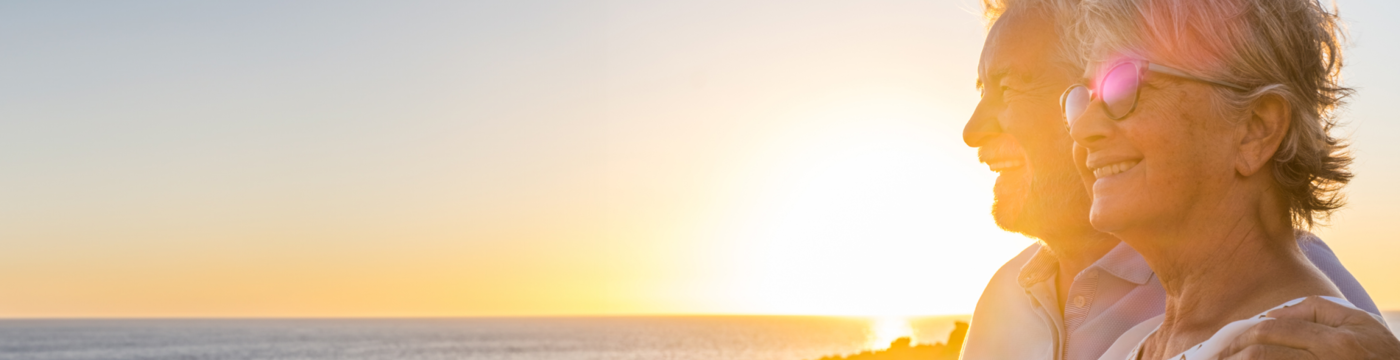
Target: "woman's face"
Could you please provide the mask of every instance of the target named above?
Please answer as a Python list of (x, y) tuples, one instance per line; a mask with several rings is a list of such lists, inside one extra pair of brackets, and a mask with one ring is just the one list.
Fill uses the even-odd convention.
[(1231, 184), (1235, 175), (1236, 138), (1234, 122), (1219, 117), (1212, 107), (1211, 85), (1150, 72), (1143, 77), (1136, 108), (1120, 120), (1112, 120), (1104, 110), (1102, 100), (1095, 100), (1083, 114), (1072, 122), (1071, 133), (1076, 142), (1075, 155), (1076, 165), (1093, 197), (1090, 219), (1096, 229), (1120, 235), (1136, 231), (1163, 231), (1182, 224), (1188, 215), (1219, 200)]

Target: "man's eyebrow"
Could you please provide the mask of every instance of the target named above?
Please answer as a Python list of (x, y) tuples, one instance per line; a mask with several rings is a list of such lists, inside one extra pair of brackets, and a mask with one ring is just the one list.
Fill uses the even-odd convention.
[(980, 76), (977, 78), (976, 83), (977, 88), (979, 91), (983, 89), (987, 82), (995, 82), (999, 79), (1005, 76), (1009, 71), (1010, 69), (1002, 68), (997, 70), (990, 72), (986, 81)]

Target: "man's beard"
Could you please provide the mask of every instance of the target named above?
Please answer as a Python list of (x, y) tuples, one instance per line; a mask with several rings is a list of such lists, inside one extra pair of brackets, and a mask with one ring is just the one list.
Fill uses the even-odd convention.
[(1004, 230), (1039, 239), (1073, 234), (1089, 230), (1088, 215), (1090, 201), (1079, 176), (1068, 163), (1058, 166), (1042, 163), (1042, 167), (1028, 166), (1032, 171), (1024, 171), (1020, 174), (1002, 174), (1020, 177), (1012, 179), (998, 179), (992, 212), (998, 226)]

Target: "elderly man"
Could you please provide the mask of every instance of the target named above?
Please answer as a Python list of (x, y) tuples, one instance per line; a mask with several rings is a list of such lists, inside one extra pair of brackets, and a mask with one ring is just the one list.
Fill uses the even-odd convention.
[[(1076, 60), (1064, 25), (1074, 13), (1074, 0), (984, 0), (985, 14), (992, 24), (981, 57), (977, 82), (983, 97), (965, 127), (964, 139), (999, 176), (994, 187), (993, 215), (999, 227), (1041, 240), (1004, 265), (991, 280), (978, 303), (962, 354), (966, 360), (1019, 359), (1098, 359), (1125, 330), (1164, 312), (1165, 291), (1140, 254), (1110, 235), (1094, 230), (1088, 220), (1089, 198), (1072, 163), (1071, 141), (1060, 114), (1059, 95), (1084, 72)], [(1400, 344), (1378, 319), (1362, 311), (1324, 304), (1313, 304), (1274, 315), (1281, 320), (1257, 327), (1234, 344), (1233, 358), (1256, 358), (1337, 359), (1400, 358)], [(1352, 303), (1371, 313), (1378, 313), (1373, 301), (1321, 240), (1302, 231), (1297, 239), (1309, 260), (1326, 274)]]

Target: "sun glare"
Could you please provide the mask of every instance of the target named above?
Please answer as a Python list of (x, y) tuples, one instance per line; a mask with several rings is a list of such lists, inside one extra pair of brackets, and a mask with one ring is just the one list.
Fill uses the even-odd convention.
[[(743, 306), (759, 313), (892, 316), (970, 313), (978, 293), (999, 265), (1029, 243), (1027, 239), (997, 230), (989, 215), (992, 174), (975, 161), (975, 153), (961, 144), (957, 126), (948, 126), (947, 115), (916, 100), (902, 101), (864, 101), (815, 112), (780, 136), (766, 154), (757, 157), (735, 211), (739, 215), (731, 229), (735, 260), (732, 264), (734, 282), (742, 284)], [(884, 329), (878, 339), (888, 345)]]
[(876, 317), (871, 319), (871, 324), (867, 336), (866, 348), (878, 350), (889, 348), (892, 342), (902, 337), (910, 337), (913, 341), (914, 330), (908, 318), (902, 317)]

